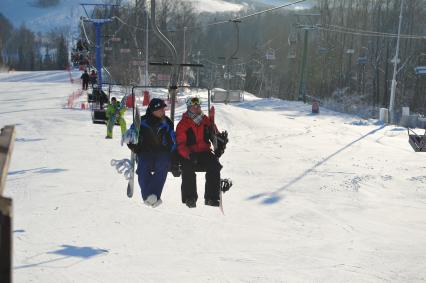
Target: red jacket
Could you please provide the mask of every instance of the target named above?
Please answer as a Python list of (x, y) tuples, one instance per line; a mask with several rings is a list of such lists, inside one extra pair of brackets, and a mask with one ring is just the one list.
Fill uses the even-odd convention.
[(198, 125), (185, 113), (184, 113), (181, 120), (178, 124), (176, 130), (177, 151), (181, 156), (185, 158), (189, 158), (189, 154), (193, 152), (203, 152), (211, 150), (210, 136), (211, 122), (208, 116), (204, 115), (201, 123)]

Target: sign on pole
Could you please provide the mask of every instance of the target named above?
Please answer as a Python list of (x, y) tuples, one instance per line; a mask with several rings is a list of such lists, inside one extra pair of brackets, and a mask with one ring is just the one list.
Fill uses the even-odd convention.
[(276, 59), (275, 54), (275, 50), (273, 49), (269, 49), (266, 53), (266, 59), (269, 60), (274, 60)]

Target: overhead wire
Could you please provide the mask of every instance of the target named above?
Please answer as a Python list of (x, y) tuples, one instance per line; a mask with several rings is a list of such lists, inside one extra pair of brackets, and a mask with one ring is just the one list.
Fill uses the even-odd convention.
[[(187, 30), (200, 29), (206, 27), (214, 26), (234, 22), (241, 22), (241, 20), (245, 19), (266, 13), (268, 13), (280, 9), (304, 2), (307, 0), (299, 0), (289, 3), (285, 4), (275, 7), (267, 9), (250, 14), (241, 17), (237, 17), (226, 20), (220, 21), (215, 22), (199, 26), (187, 27), (183, 28)], [(119, 28), (114, 34), (115, 36), (119, 32), (124, 25), (138, 30), (145, 31), (147, 30), (141, 27), (129, 24), (119, 17), (114, 15), (112, 18), (116, 19), (122, 24)], [(229, 65), (231, 66), (244, 65), (249, 63), (257, 59), (261, 59), (264, 55), (260, 55), (243, 62)], [(84, 21), (82, 21), (83, 32), (84, 32), (86, 39), (89, 43), (89, 44), (93, 45), (88, 38), (84, 25)], [(222, 65), (224, 64), (217, 63), (207, 59), (203, 59), (211, 64), (218, 65)], [(267, 42), (262, 46), (267, 46), (272, 43), (275, 39), (275, 38)], [(277, 51), (284, 47), (280, 47), (273, 50)], [(108, 44), (111, 40), (106, 41)], [(180, 30), (175, 31), (181, 31)]]
[[(358, 29), (347, 27), (336, 25), (330, 25), (330, 24), (326, 26), (328, 26), (333, 28), (345, 30), (355, 32), (359, 32), (371, 34), (387, 35), (392, 36), (398, 36), (398, 34), (382, 32), (372, 31), (368, 30)], [(412, 37), (422, 37), (424, 38), (426, 36), (416, 35), (412, 35), (402, 34), (399, 36)]]
[[(198, 26), (186, 27), (183, 29), (178, 29), (175, 31), (182, 31), (185, 29), (188, 30), (196, 29), (200, 29), (206, 27), (214, 26), (237, 21), (240, 21), (244, 19), (273, 11), (287, 7), (304, 2), (308, 1), (306, 0), (299, 0), (293, 2), (260, 11), (240, 17), (236, 17), (226, 20), (219, 21), (206, 24)], [(146, 30), (144, 28), (126, 23), (126, 22), (117, 16), (113, 16), (115, 18), (124, 24), (134, 28), (142, 30)]]
[[(362, 36), (371, 37), (376, 37), (397, 38), (398, 34), (387, 33), (370, 31), (360, 30), (349, 28), (339, 26), (327, 25), (316, 25), (315, 28), (332, 32)], [(401, 34), (400, 37), (402, 39), (426, 39), (426, 36)]]
[(237, 17), (234, 19), (232, 20), (242, 20), (250, 17), (259, 15), (265, 13), (290, 6), (304, 2), (306, 2), (306, 0), (300, 0), (293, 2), (282, 5), (268, 9), (261, 11), (257, 12), (241, 17)]
[(80, 21), (85, 37), (87, 42), (91, 45), (93, 45), (93, 44), (89, 39), (86, 32), (84, 24), (84, 21), (81, 17)]

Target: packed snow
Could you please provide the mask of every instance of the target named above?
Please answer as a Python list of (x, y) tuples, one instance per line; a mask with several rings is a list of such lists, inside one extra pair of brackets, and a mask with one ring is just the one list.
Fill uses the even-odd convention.
[[(195, 209), (190, 209), (181, 203), (180, 180), (169, 174), (162, 197), (164, 203), (156, 208), (144, 206), (138, 189), (130, 200), (126, 195), (127, 181), (110, 164), (111, 159), (130, 158), (129, 149), (120, 145), (120, 129), (116, 126), (113, 140), (105, 140), (106, 125), (92, 124), (90, 110), (81, 108), (85, 98), (85, 92), (68, 109), (68, 98), (80, 88), (79, 83), (71, 84), (67, 71), (21, 72), (0, 74), (0, 127), (15, 124), (17, 135), (6, 183), (5, 195), (13, 198), (14, 211), (13, 228), (13, 277), (16, 282), (424, 282), (426, 278), (426, 169), (424, 154), (414, 152), (408, 143), (406, 129), (397, 126), (387, 125), (321, 108), (319, 115), (313, 115), (309, 104), (271, 99), (260, 99), (246, 93), (245, 101), (228, 105), (216, 103), (216, 122), (221, 130), (228, 130), (230, 141), (221, 162), (224, 166), (221, 176), (233, 179), (234, 186), (224, 196), (225, 216), (216, 208), (203, 205), (204, 175), (198, 173), (198, 188), (199, 200)], [(177, 108), (176, 123), (185, 109), (182, 105)], [(131, 122), (130, 108), (126, 116), (129, 127)], [(197, 94), (205, 99), (206, 93), (202, 91)]]

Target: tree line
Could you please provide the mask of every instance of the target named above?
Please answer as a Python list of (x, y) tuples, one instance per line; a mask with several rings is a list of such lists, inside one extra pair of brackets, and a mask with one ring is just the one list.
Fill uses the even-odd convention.
[(65, 36), (65, 32), (57, 29), (46, 33), (36, 33), (23, 25), (16, 29), (4, 15), (0, 13), (0, 49), (1, 53), (0, 60), (0, 67), (12, 70), (30, 71), (39, 70), (61, 70), (69, 67), (68, 50), (68, 44)]
[[(301, 85), (303, 54), (305, 43), (305, 33), (307, 33), (307, 57), (304, 76), (305, 92), (308, 99), (317, 99), (324, 103), (339, 105), (339, 110), (359, 113), (363, 111), (365, 115), (377, 115), (379, 107), (388, 107), (395, 51), (401, 0), (317, 0), (311, 9), (302, 11), (280, 10), (245, 19), (239, 24), (228, 23), (208, 26), (209, 23), (227, 20), (261, 10), (263, 7), (251, 5), (238, 13), (198, 13), (188, 1), (161, 0), (157, 5), (157, 23), (160, 29), (172, 42), (176, 48), (180, 62), (201, 62), (205, 66), (198, 70), (194, 68), (181, 69), (181, 80), (204, 87), (240, 88), (263, 97), (277, 97), (287, 99), (298, 99)], [(415, 74), (415, 66), (426, 65), (425, 27), (426, 9), (423, 0), (406, 0), (403, 9), (402, 32), (397, 80), (396, 107), (409, 106), (415, 111), (423, 113), (426, 106), (426, 96), (422, 94), (426, 84), (425, 76)], [(107, 46), (112, 47), (111, 53), (105, 52), (105, 62), (111, 66), (116, 78), (134, 83), (139, 81), (141, 68), (130, 63), (145, 56), (145, 26), (147, 1), (139, 0), (121, 7), (117, 15), (128, 24), (127, 26), (117, 21), (105, 27), (106, 35), (120, 36), (121, 42), (107, 41)], [(167, 61), (171, 59), (169, 51), (149, 30), (149, 61)], [(168, 72), (166, 68), (149, 66), (151, 73)], [(233, 59), (228, 58), (237, 47), (237, 40), (240, 48)], [(131, 49), (131, 53), (119, 53), (122, 47)], [(229, 85), (226, 78), (231, 78)]]
[[(181, 68), (179, 82), (195, 86), (243, 89), (262, 97), (275, 97), (293, 100), (300, 99), (300, 91), (303, 87), (307, 100), (315, 99), (346, 112), (363, 113), (367, 116), (376, 116), (380, 107), (388, 107), (395, 51), (401, 0), (316, 0), (311, 9), (298, 11), (282, 9), (243, 19), (239, 24), (226, 21), (265, 9), (250, 2), (241, 12), (203, 13), (197, 12), (190, 1), (176, 0), (158, 0), (157, 5), (157, 25), (175, 46), (180, 63), (202, 63), (204, 68)], [(124, 84), (144, 84), (144, 68), (146, 49), (146, 20), (149, 15), (149, 0), (124, 1), (115, 0), (106, 2), (120, 5), (120, 9), (115, 9), (109, 14), (118, 18), (102, 27), (103, 63), (110, 71), (115, 81)], [(423, 90), (426, 86), (426, 77), (415, 73), (415, 66), (426, 66), (425, 26), (426, 10), (423, 0), (406, 0), (403, 9), (402, 32), (397, 78), (396, 109), (408, 105), (413, 110), (425, 115), (426, 99)], [(53, 62), (62, 62), (59, 57), (45, 56), (55, 49), (59, 54), (61, 36), (46, 40), (22, 27), (16, 30), (9, 28), (1, 29), (0, 36), (4, 59), (16, 68), (45, 68)], [(170, 53), (163, 43), (155, 36), (149, 21), (149, 62), (171, 61)], [(94, 66), (94, 29), (92, 24), (85, 22), (80, 27), (81, 39), (90, 41), (91, 62)], [(158, 83), (154, 80), (170, 73), (169, 67), (149, 66), (151, 83)], [(303, 57), (306, 45), (306, 65), (302, 76)], [(4, 47), (5, 38), (13, 38), (13, 34), (16, 39), (11, 41)], [(12, 25), (2, 20), (1, 25), (7, 27)], [(226, 23), (213, 25), (207, 24), (222, 21)], [(239, 45), (234, 58), (230, 57)], [(98, 16), (106, 12), (98, 10)]]

